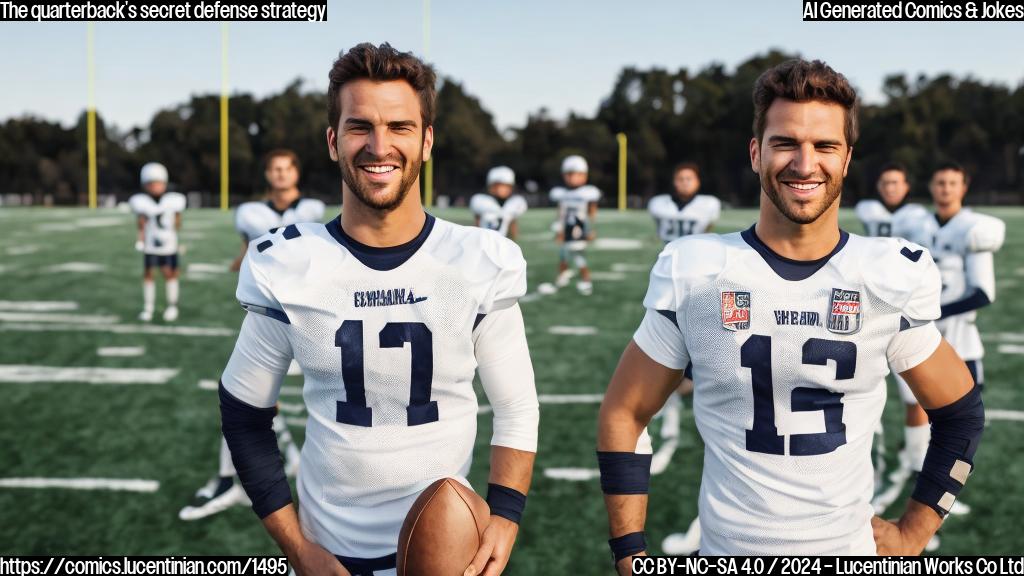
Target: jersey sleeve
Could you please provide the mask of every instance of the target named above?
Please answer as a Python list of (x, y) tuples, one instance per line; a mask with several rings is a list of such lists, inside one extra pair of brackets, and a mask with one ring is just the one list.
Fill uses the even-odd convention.
[(528, 209), (528, 205), (524, 197), (520, 195), (513, 195), (505, 202), (505, 213), (515, 218), (517, 218), (523, 215)]
[(497, 268), (495, 276), (481, 304), (479, 313), (487, 314), (513, 306), (526, 293), (526, 262), (518, 245), (510, 240), (503, 238), (492, 232), (485, 232), (484, 247), (486, 255)]
[(873, 211), (874, 205), (872, 201), (868, 200), (860, 200), (855, 206), (855, 214), (859, 221), (866, 227), (868, 223), (874, 219)]
[(297, 214), (297, 222), (319, 222), (323, 219), (326, 209), (325, 203), (317, 199), (309, 198), (303, 198), (296, 208)]
[(583, 195), (587, 202), (597, 202), (601, 200), (602, 195), (601, 191), (597, 187), (588, 185), (584, 191), (583, 190)]
[(977, 215), (978, 221), (968, 230), (966, 238), (966, 244), (968, 251), (972, 253), (985, 252), (997, 252), (1001, 247), (1005, 238), (1005, 224), (1001, 219), (983, 215)]
[(149, 216), (155, 206), (154, 202), (147, 194), (138, 193), (131, 196), (129, 200), (129, 206), (134, 214), (141, 216)]
[(487, 211), (489, 205), (487, 196), (483, 194), (477, 193), (472, 196), (469, 203), (469, 208), (474, 215), (481, 216)]
[(894, 373), (899, 374), (920, 364), (932, 355), (941, 342), (942, 337), (934, 323), (929, 322), (923, 325), (902, 330), (891, 340), (887, 350), (887, 358), (890, 368)]
[(683, 307), (682, 297), (674, 280), (675, 272), (675, 252), (670, 244), (660, 255), (651, 272), (648, 290), (644, 300), (644, 306), (647, 311), (643, 320), (633, 337), (634, 342), (650, 357), (660, 364), (669, 368), (683, 370), (689, 362), (689, 354), (680, 328), (681, 324), (680, 312)]
[(242, 307), (249, 312), (268, 317), (283, 324), (290, 324), (290, 320), (284, 311), (282, 306), (274, 296), (267, 275), (262, 271), (257, 242), (251, 242), (247, 255), (242, 261), (236, 293), (236, 297)]
[(474, 346), (480, 380), (494, 415), (493, 432), (491, 444), (536, 453), (539, 421), (539, 408), (533, 370), (520, 308), (515, 305), (489, 315), (482, 321), (473, 334)]
[(721, 214), (721, 201), (716, 197), (712, 196), (708, 196), (709, 200), (709, 214), (708, 218), (710, 222), (715, 222), (720, 218)]
[(274, 406), (277, 400), (281, 384), (287, 373), (293, 354), (287, 332), (287, 325), (262, 315), (249, 312), (243, 321), (235, 347), (221, 377), (221, 383), (232, 396), (252, 406), (259, 408), (269, 408)]
[[(942, 287), (940, 273), (936, 265), (927, 251), (915, 244), (900, 240), (897, 245), (900, 249), (900, 257), (908, 261), (900, 263), (904, 266), (902, 271), (905, 276), (917, 279), (900, 311), (900, 330), (892, 339), (887, 348), (887, 358), (892, 371), (898, 374), (916, 366), (930, 357), (941, 342), (941, 335), (932, 321), (940, 317), (940, 296)], [(918, 261), (912, 262), (911, 257), (917, 254), (920, 249)]]
[(167, 204), (171, 211), (178, 213), (184, 212), (187, 206), (187, 199), (183, 194), (176, 192), (166, 192), (165, 194), (166, 198), (162, 200)]
[(919, 280), (902, 307), (902, 318), (912, 326), (917, 326), (939, 318), (940, 314), (940, 298), (942, 287), (940, 272), (927, 250), (909, 242), (901, 241), (901, 256), (909, 258), (905, 254), (915, 254), (917, 249), (921, 251), (917, 265), (910, 273), (914, 274)]

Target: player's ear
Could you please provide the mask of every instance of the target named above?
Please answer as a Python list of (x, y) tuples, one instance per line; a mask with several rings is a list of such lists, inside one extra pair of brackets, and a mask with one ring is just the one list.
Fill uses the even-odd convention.
[(433, 142), (433, 125), (429, 126), (426, 126), (424, 130), (423, 145), (423, 162), (429, 161), (431, 157)]
[(752, 172), (759, 173), (760, 159), (760, 145), (758, 139), (754, 136), (750, 141), (748, 146), (749, 150)]
[(339, 153), (337, 147), (337, 133), (333, 127), (328, 127), (326, 131), (326, 138), (330, 156), (333, 161), (337, 162), (339, 159)]
[(848, 170), (852, 157), (853, 146), (848, 146), (847, 156), (844, 164), (843, 177), (847, 177)]

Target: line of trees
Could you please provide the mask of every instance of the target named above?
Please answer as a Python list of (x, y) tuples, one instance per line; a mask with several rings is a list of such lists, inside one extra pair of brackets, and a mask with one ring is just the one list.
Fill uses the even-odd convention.
[[(519, 182), (540, 193), (559, 182), (560, 159), (571, 152), (585, 155), (591, 164), (591, 181), (606, 192), (606, 202), (613, 202), (617, 179), (617, 132), (629, 138), (628, 183), (631, 204), (640, 205), (648, 196), (668, 190), (671, 166), (683, 160), (694, 160), (702, 166), (704, 189), (737, 206), (757, 203), (757, 180), (750, 170), (747, 152), (752, 120), (751, 90), (756, 77), (766, 68), (796, 55), (773, 51), (748, 59), (731, 72), (718, 63), (696, 71), (625, 68), (593, 117), (575, 115), (556, 121), (543, 109), (530, 116), (524, 126), (501, 133), (483, 104), (457, 81), (444, 77), (438, 90), (434, 182), (436, 195), (446, 195), (459, 204), (482, 187), (484, 174), (491, 165), (506, 164), (514, 168)], [(962, 162), (973, 176), (974, 202), (1022, 203), (1024, 192), (1024, 83), (1016, 88), (946, 75), (912, 78), (897, 73), (884, 79), (884, 102), (861, 107), (861, 138), (855, 150), (844, 198), (848, 203), (872, 193), (878, 168), (893, 159), (910, 167), (915, 195), (923, 195), (930, 168), (947, 159)], [(203, 193), (209, 206), (219, 189), (219, 98), (215, 95), (196, 95), (187, 102), (157, 112), (147, 126), (120, 131), (98, 119), (99, 192), (123, 199), (137, 190), (138, 168), (147, 161), (159, 161), (168, 166), (175, 189)], [(278, 147), (292, 148), (303, 160), (303, 190), (328, 201), (338, 201), (341, 179), (325, 148), (326, 105), (324, 93), (305, 90), (298, 80), (279, 93), (260, 100), (247, 93), (230, 97), (230, 164), (232, 204), (260, 196), (264, 187), (260, 161), (265, 152)], [(14, 118), (0, 124), (0, 194), (29, 195), (35, 203), (82, 204), (86, 193), (85, 113), (70, 129), (35, 117)]]

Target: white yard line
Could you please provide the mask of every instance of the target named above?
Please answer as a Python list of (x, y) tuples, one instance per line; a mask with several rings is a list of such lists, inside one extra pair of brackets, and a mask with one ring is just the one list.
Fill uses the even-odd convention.
[(107, 315), (92, 315), (40, 313), (32, 312), (16, 312), (0, 311), (0, 322), (33, 322), (75, 324), (98, 325), (108, 325), (117, 323), (119, 320), (119, 316)]
[(596, 327), (590, 326), (566, 326), (556, 325), (548, 328), (548, 333), (555, 335), (562, 335), (585, 336), (595, 335), (598, 331)]
[(77, 310), (79, 306), (77, 302), (71, 301), (20, 301), (0, 300), (0, 310), (8, 311), (27, 312), (42, 312), (65, 311)]
[(599, 237), (592, 243), (595, 250), (614, 250), (618, 251), (629, 250), (640, 250), (643, 246), (643, 242), (639, 240), (631, 238), (603, 238)]
[(628, 263), (614, 263), (611, 267), (611, 271), (624, 273), (631, 272), (643, 272), (645, 273), (650, 272), (653, 262), (651, 266)]
[(985, 409), (986, 420), (994, 420), (1015, 421), (1024, 422), (1024, 411), (992, 409)]
[(208, 263), (191, 263), (187, 265), (187, 273), (212, 274), (220, 274), (229, 272), (228, 266), (222, 264)]
[(131, 347), (102, 347), (97, 349), (97, 355), (104, 357), (133, 357), (144, 356), (146, 348), (142, 346), (133, 346)]
[(89, 262), (66, 262), (66, 263), (50, 266), (43, 269), (44, 271), (52, 273), (68, 272), (81, 273), (98, 273), (106, 270), (106, 266), (102, 264)]
[(218, 380), (201, 379), (198, 383), (198, 388), (205, 390), (218, 391)]
[(1016, 344), (998, 344), (997, 351), (1002, 354), (1015, 354), (1017, 355), (1024, 354), (1024, 345)]
[(305, 411), (305, 405), (302, 403), (295, 404), (283, 402), (279, 401), (277, 405), (280, 412), (284, 413), (293, 414), (300, 414)]
[(163, 335), (209, 337), (222, 337), (238, 335), (236, 330), (226, 328), (158, 325), (144, 325), (114, 324), (110, 325), (23, 323), (0, 323), (0, 331), (15, 332), (73, 332), (82, 331), (105, 332), (120, 334), (140, 334)]
[(23, 488), (42, 489), (57, 488), (62, 489), (128, 491), (132, 492), (151, 493), (156, 492), (159, 488), (159, 482), (154, 480), (129, 479), (89, 478), (44, 478), (30, 477), (28, 478), (0, 478), (0, 488)]
[(69, 367), (22, 365), (0, 365), (0, 382), (19, 383), (61, 382), (99, 384), (164, 384), (178, 373), (179, 369), (165, 368), (144, 369), (134, 368)]

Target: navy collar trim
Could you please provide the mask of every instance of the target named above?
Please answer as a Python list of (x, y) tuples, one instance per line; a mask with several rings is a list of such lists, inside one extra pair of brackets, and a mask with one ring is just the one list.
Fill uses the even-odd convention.
[(945, 220), (941, 219), (937, 212), (933, 215), (940, 227), (944, 227), (948, 223), (959, 215), (963, 211), (962, 207), (961, 210), (957, 211), (954, 215), (949, 218)]
[(697, 194), (696, 192), (688, 198), (684, 200), (679, 197), (677, 193), (671, 193), (670, 196), (672, 200), (676, 206), (678, 211), (681, 211), (696, 198)]
[(274, 204), (272, 200), (267, 200), (266, 205), (272, 210), (280, 216), (283, 216), (287, 210), (296, 208), (303, 198), (301, 195), (298, 197), (283, 210), (278, 210)]
[(741, 236), (747, 244), (756, 250), (777, 275), (788, 281), (801, 281), (808, 278), (823, 267), (836, 254), (846, 245), (849, 239), (849, 234), (840, 229), (840, 239), (830, 253), (819, 259), (806, 261), (790, 259), (777, 254), (762, 241), (756, 234), (754, 224), (749, 228), (741, 232)]
[(341, 227), (340, 215), (326, 225), (327, 230), (336, 241), (343, 246), (362, 263), (368, 267), (378, 271), (385, 271), (394, 269), (400, 266), (410, 259), (423, 245), (434, 227), (435, 219), (432, 215), (427, 214), (423, 227), (416, 237), (405, 243), (396, 246), (384, 247), (377, 247), (369, 246), (359, 242), (347, 234)]

